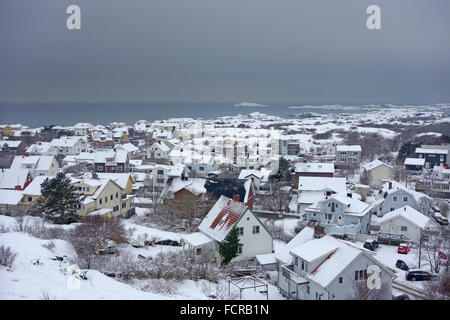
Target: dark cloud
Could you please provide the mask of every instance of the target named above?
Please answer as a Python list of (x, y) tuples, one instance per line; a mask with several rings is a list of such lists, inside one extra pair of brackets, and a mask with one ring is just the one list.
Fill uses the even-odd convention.
[[(2, 0), (0, 6), (0, 102), (61, 101), (240, 101), (314, 103), (425, 103), (448, 102), (450, 90), (450, 18), (450, 2), (446, 0), (339, 0), (106, 0), (54, 1)], [(66, 6), (77, 3), (82, 9), (82, 28), (79, 32), (66, 30)], [(370, 31), (366, 28), (366, 9), (371, 3), (381, 6), (382, 30)]]

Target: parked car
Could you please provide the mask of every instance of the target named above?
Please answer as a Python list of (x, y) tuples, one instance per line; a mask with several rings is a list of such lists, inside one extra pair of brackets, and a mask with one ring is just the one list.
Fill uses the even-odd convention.
[(379, 247), (378, 242), (374, 240), (366, 240), (364, 243), (363, 247), (370, 250), (375, 251), (375, 249)]
[(434, 279), (438, 276), (436, 275), (431, 273), (423, 270), (415, 269), (413, 270), (411, 270), (407, 271), (405, 276), (406, 280), (411, 281), (429, 281)]
[(448, 219), (440, 215), (436, 214), (435, 214), (432, 216), (435, 221), (442, 225), (449, 225), (449, 223)]
[(407, 271), (409, 270), (409, 268), (407, 264), (402, 260), (398, 259), (396, 263), (396, 267), (402, 270)]
[(404, 243), (401, 243), (398, 247), (397, 253), (398, 252), (400, 254), (407, 254), (410, 250), (410, 246)]
[(397, 296), (394, 296), (393, 294), (392, 299), (393, 300), (410, 300), (409, 296), (405, 294), (401, 294)]

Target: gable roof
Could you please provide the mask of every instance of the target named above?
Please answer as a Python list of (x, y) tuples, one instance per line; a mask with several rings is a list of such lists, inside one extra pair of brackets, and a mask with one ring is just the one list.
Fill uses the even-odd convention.
[(329, 190), (338, 193), (346, 193), (346, 178), (322, 177), (308, 177), (300, 176), (299, 179), (298, 191), (325, 191)]
[(0, 188), (0, 204), (7, 205), (18, 205), (21, 200), (23, 196), (22, 192), (17, 190), (1, 190)]
[(378, 264), (393, 275), (391, 271), (379, 261), (363, 250), (347, 242), (328, 235), (325, 235), (318, 239), (313, 237), (313, 228), (309, 227), (305, 227), (290, 243), (296, 238), (301, 239), (302, 244), (290, 250), (291, 253), (298, 256), (303, 256), (311, 261), (316, 260), (320, 258), (324, 258), (320, 264), (316, 268), (305, 275), (306, 278), (319, 284), (324, 288), (328, 287), (339, 275), (359, 257), (364, 255)]
[(0, 189), (15, 189), (16, 186), (19, 186), (23, 188), (27, 182), (27, 179), (29, 174), (29, 170), (27, 169), (3, 169), (0, 173)]
[(220, 242), (224, 240), (228, 234), (248, 208), (245, 204), (233, 200), (227, 197), (222, 195), (208, 213), (199, 226), (198, 229), (210, 237)]
[(374, 169), (378, 167), (383, 165), (393, 169), (392, 166), (386, 164), (379, 160), (375, 160), (371, 162), (364, 165), (363, 168), (367, 171), (373, 170)]
[(295, 172), (310, 173), (334, 173), (335, 169), (334, 167), (334, 163), (296, 163), (295, 166)]
[(400, 216), (414, 224), (420, 228), (425, 228), (425, 227), (428, 223), (430, 220), (430, 218), (424, 215), (410, 206), (405, 206), (385, 214), (383, 217), (378, 220), (379, 225), (380, 224), (386, 222), (396, 217)]

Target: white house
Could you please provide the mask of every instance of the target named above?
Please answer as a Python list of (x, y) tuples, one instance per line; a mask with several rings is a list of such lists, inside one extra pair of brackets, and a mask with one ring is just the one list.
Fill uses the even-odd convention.
[(90, 131), (95, 127), (90, 123), (77, 123), (73, 128), (75, 135), (80, 136), (85, 136), (90, 134)]
[[(201, 233), (214, 240), (216, 244), (223, 242), (227, 237), (231, 230), (237, 229), (239, 237), (239, 242), (238, 255), (234, 260), (254, 259), (256, 255), (271, 253), (273, 252), (273, 239), (271, 233), (249, 207), (243, 203), (229, 198), (225, 196), (221, 196), (202, 221), (198, 228)], [(203, 241), (210, 245), (210, 243), (203, 238)], [(191, 246), (194, 247), (196, 243), (192, 243)], [(187, 237), (186, 241), (191, 240)]]
[(421, 230), (429, 230), (433, 225), (431, 222), (430, 218), (424, 215), (418, 211), (409, 206), (405, 206), (400, 208), (386, 214), (376, 222), (380, 227), (380, 231), (387, 233), (402, 235), (406, 237), (411, 241), (418, 243), (420, 239)]
[(37, 176), (55, 176), (59, 171), (59, 165), (54, 156), (15, 156), (11, 164), (10, 169), (29, 169), (33, 179)]
[(336, 165), (339, 166), (355, 166), (355, 165), (359, 166), (361, 159), (361, 154), (362, 150), (360, 145), (339, 145), (341, 146), (336, 146)]
[(158, 141), (150, 145), (147, 149), (147, 158), (150, 159), (168, 159), (169, 157), (170, 150), (171, 150), (169, 146), (162, 141)]
[(58, 139), (53, 139), (50, 143), (50, 147), (46, 155), (77, 155), (82, 152), (86, 151), (87, 147), (87, 143), (82, 137), (78, 136), (72, 136), (68, 137), (64, 136)]
[(392, 296), (392, 281), (395, 276), (393, 271), (372, 256), (367, 250), (359, 248), (350, 243), (325, 234), (322, 227), (306, 227), (287, 244), (288, 253), (278, 257), (280, 264), (278, 272), (278, 285), (280, 293), (290, 299), (307, 300), (344, 300), (351, 299), (355, 294), (355, 284), (359, 282), (366, 282), (372, 272), (378, 272), (384, 300), (390, 300)]
[(312, 177), (301, 176), (299, 179), (299, 183), (297, 193), (297, 212), (302, 215), (308, 207), (313, 204), (326, 198), (326, 196), (335, 193), (346, 194), (346, 178), (324, 177)]

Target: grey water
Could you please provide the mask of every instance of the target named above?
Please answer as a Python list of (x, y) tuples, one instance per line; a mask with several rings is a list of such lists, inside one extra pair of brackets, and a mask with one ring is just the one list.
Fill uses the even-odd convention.
[(73, 125), (79, 122), (89, 122), (93, 124), (99, 124), (106, 125), (112, 122), (121, 122), (132, 124), (141, 119), (151, 121), (175, 118), (213, 119), (224, 116), (234, 116), (240, 114), (247, 115), (254, 112), (258, 112), (287, 119), (292, 118), (295, 114), (310, 113), (324, 114), (333, 113), (365, 113), (368, 106), (352, 109), (325, 108), (310, 106), (299, 109), (289, 108), (301, 104), (285, 103), (270, 104), (265, 107), (234, 107), (235, 102), (226, 103), (222, 102), (200, 103), (171, 102), (129, 103), (120, 102), (102, 103), (71, 103), (63, 102), (61, 103), (0, 103), (0, 124), (10, 124), (19, 123), (32, 128), (53, 125)]

